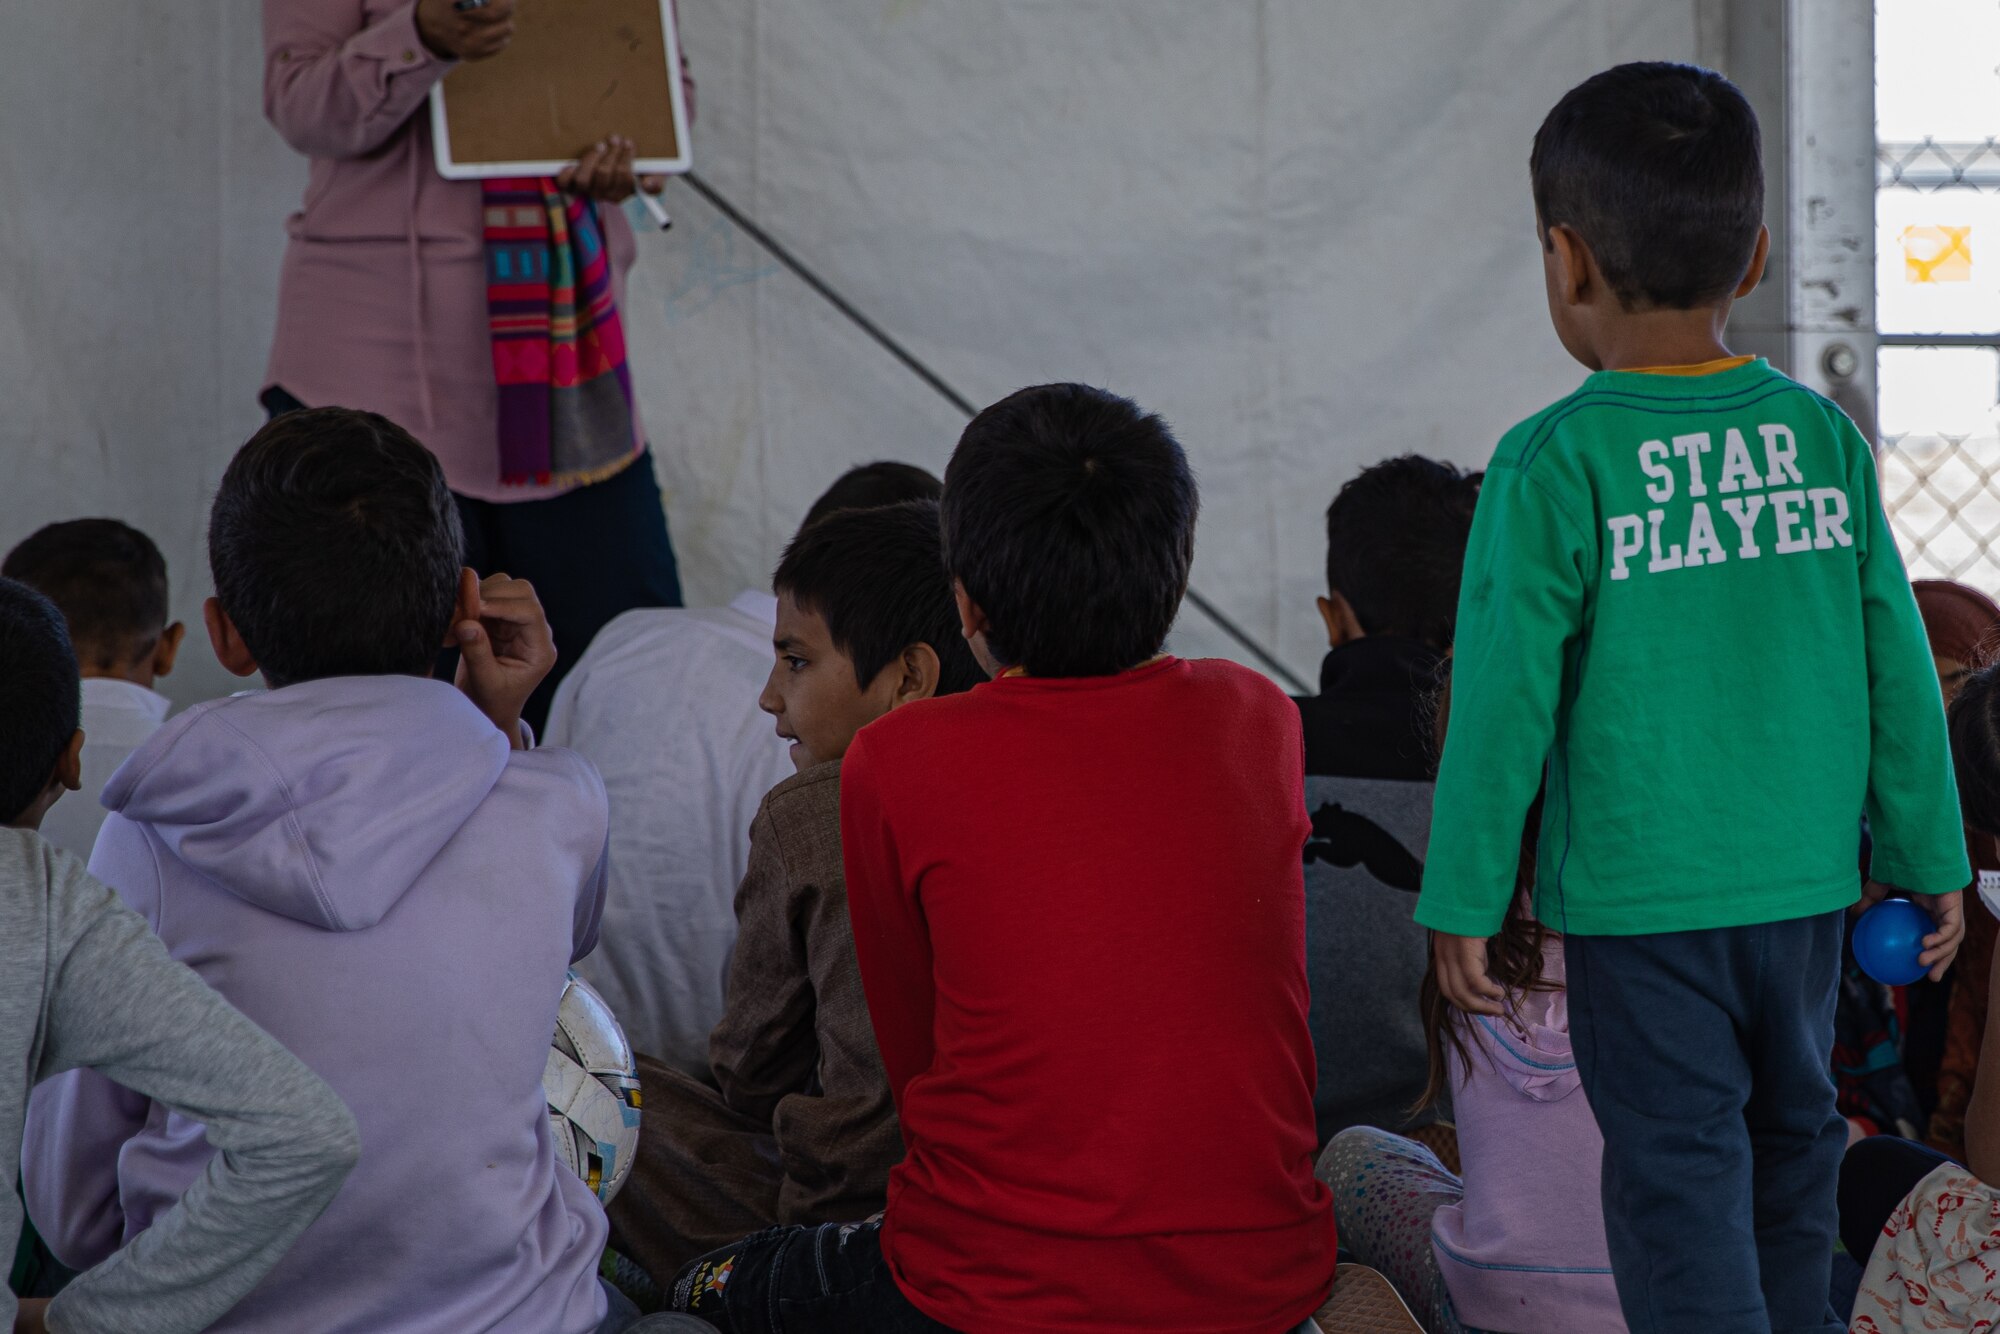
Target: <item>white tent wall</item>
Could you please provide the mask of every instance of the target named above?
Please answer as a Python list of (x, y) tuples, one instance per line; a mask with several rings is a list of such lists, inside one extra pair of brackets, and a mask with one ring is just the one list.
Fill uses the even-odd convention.
[[(695, 147), (700, 172), (976, 402), (1056, 377), (1103, 383), (1166, 415), (1189, 449), (1204, 489), (1195, 583), (1303, 677), (1315, 676), (1322, 509), (1336, 487), (1364, 463), (1412, 449), (1477, 465), (1503, 429), (1578, 379), (1547, 327), (1524, 172), (1530, 135), (1552, 99), (1588, 72), (1618, 60), (1694, 56), (1697, 0), (1012, 0), (681, 0), (684, 39), (700, 85)], [(0, 9), (0, 541), (57, 518), (112, 513), (149, 530), (168, 552), (177, 614), (194, 620), (209, 588), (201, 542), (207, 501), (230, 453), (254, 428), (286, 213), (296, 204), (305, 169), (260, 118), (260, 35), (254, 6), (14, 0)], [(941, 467), (961, 425), (959, 415), (677, 182), (670, 235), (643, 234), (625, 318), (690, 601), (714, 603), (763, 580), (805, 505), (845, 465), (885, 456)], [(228, 685), (199, 642), (169, 686), (185, 701)], [(1239, 655), (1191, 608), (1176, 631), (1180, 651)]]

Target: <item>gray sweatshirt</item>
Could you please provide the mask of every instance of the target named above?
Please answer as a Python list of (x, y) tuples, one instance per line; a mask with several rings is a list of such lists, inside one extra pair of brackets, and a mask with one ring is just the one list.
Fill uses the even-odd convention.
[[(29, 831), (0, 827), (0, 1154), (19, 1161), (24, 1112), (34, 1082), (86, 1066), (206, 1124), (207, 1139), (219, 1152), (179, 1204), (56, 1297), (47, 1314), (53, 1334), (163, 1334), (204, 1329), (249, 1292), (334, 1196), (360, 1153), (354, 1118), (321, 1080), (167, 953), (142, 920), (73, 858)], [(22, 1224), (19, 1198), (0, 1190), (0, 1253), (12, 1254)], [(0, 1329), (11, 1328), (16, 1300), (0, 1286)]]

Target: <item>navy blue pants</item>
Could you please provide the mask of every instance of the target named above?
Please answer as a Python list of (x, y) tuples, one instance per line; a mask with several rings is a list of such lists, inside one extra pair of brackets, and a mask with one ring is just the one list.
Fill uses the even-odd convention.
[(1923, 1178), (1953, 1159), (1925, 1145), (1892, 1136), (1878, 1135), (1862, 1140), (1848, 1149), (1842, 1161), (1839, 1182), (1839, 1225), (1843, 1246), (1864, 1268), (1891, 1215)]
[(1608, 1244), (1623, 1312), (1634, 1334), (1838, 1334), (1846, 1325), (1829, 1307), (1828, 1294), (1837, 1221), (1836, 1191), (1845, 1138), (1829, 1067), (1844, 914), (1834, 913), (1761, 925), (1636, 936), (1566, 936), (1565, 951), (1571, 1035), (1585, 1092), (1604, 1139), (1602, 1190)]
[(456, 495), (466, 540), (466, 563), (483, 577), (498, 571), (531, 582), (547, 614), (558, 654), (556, 666), (529, 699), (522, 715), (538, 732), (542, 729), (557, 686), (605, 624), (629, 609), (682, 606), (682, 590), (649, 449), (614, 477), (540, 500), (496, 504)]

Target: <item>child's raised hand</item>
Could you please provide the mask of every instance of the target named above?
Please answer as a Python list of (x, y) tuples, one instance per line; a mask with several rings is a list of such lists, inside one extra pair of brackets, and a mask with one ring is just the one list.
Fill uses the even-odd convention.
[(459, 604), (449, 644), (459, 648), (461, 656), (456, 678), (457, 687), (508, 736), (515, 749), (525, 745), (519, 718), (529, 696), (554, 666), (557, 656), (548, 620), (530, 583), (499, 573), (480, 581), (469, 568), (462, 572)]
[(1505, 993), (1488, 972), (1487, 939), (1432, 932), (1432, 953), (1440, 991), (1451, 1004), (1466, 1014), (1504, 1015)]

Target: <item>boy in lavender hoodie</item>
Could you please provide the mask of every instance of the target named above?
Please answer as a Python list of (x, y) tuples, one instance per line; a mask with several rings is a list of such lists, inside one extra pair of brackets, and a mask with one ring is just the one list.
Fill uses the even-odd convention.
[[(567, 965), (593, 948), (602, 903), (607, 806), (597, 773), (573, 752), (528, 750), (518, 711), (554, 658), (546, 622), (528, 585), (461, 569), (461, 528), (438, 462), (401, 429), (375, 414), (320, 408), (272, 421), (230, 463), (212, 510), (208, 544), (216, 591), (204, 615), (218, 658), (239, 676), (261, 672), (271, 690), (202, 704), (169, 723), (113, 777), (92, 869), (158, 930), (170, 949), (332, 1085), (359, 1120), (362, 1157), (342, 1192), (274, 1270), (215, 1330), (579, 1334), (618, 1327), (596, 1274), (608, 1227), (593, 1193), (554, 1159), (541, 1078)], [(64, 1263), (85, 1266), (134, 1241), (211, 1163), (202, 1125), (86, 1071), (44, 1086), (30, 1109), (25, 1187), (31, 1212)], [(447, 636), (464, 652), (458, 690), (426, 675)]]
[[(85, 872), (82, 863), (34, 833), (63, 792), (76, 790), (82, 768), (78, 669), (61, 613), (45, 598), (19, 582), (0, 577), (0, 826), (0, 1160), (18, 1157), (29, 1088), (37, 1079), (80, 1067), (101, 1070), (202, 1121), (224, 1158), (182, 1199), (166, 1201), (146, 1246), (122, 1250), (71, 1283), (53, 1301), (21, 1300), (0, 1286), (0, 1330), (38, 1334), (51, 1326), (68, 1334), (190, 1334), (208, 1327), (256, 1284), (335, 1195), (360, 1151), (353, 1119), (323, 1082), (167, 953), (140, 918)], [(14, 1192), (0, 1191), (0, 1254), (13, 1254), (23, 1221)]]

